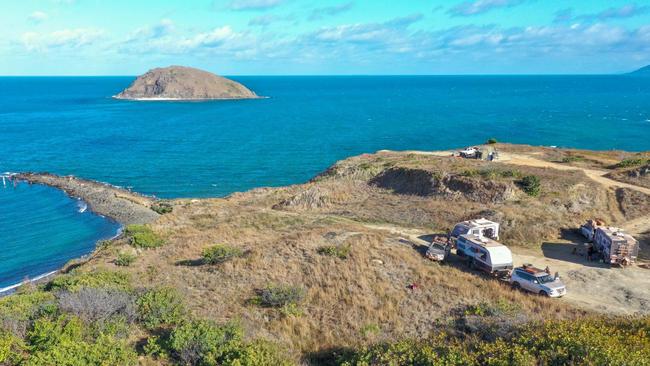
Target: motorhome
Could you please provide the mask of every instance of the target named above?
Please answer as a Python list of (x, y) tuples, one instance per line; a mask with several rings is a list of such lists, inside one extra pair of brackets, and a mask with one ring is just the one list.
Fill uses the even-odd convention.
[(506, 275), (513, 269), (512, 253), (506, 246), (495, 241), (485, 236), (480, 236), (472, 234), (464, 234), (459, 236), (456, 242), (456, 253), (461, 257), (467, 259), (468, 266), (491, 274)]
[(470, 234), (495, 240), (499, 240), (499, 224), (481, 217), (480, 219), (470, 220), (461, 222), (455, 225), (449, 235), (449, 236), (453, 243), (461, 235)]
[(619, 228), (611, 227), (598, 227), (595, 231), (593, 238), (594, 249), (600, 253), (605, 263), (620, 265), (629, 265), (636, 261), (639, 249), (639, 244), (637, 240), (630, 235)]

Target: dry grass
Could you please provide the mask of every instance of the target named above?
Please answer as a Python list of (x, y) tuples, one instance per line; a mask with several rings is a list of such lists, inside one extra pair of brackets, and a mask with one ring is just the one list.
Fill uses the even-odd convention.
[[(295, 354), (343, 345), (354, 345), (405, 336), (420, 337), (448, 321), (466, 305), (504, 301), (519, 304), (524, 315), (530, 319), (549, 318), (570, 318), (584, 314), (561, 301), (550, 300), (513, 291), (505, 283), (469, 272), (460, 264), (439, 265), (425, 260), (413, 245), (398, 235), (375, 229), (366, 224), (371, 222), (443, 232), (460, 220), (482, 216), (498, 220), (503, 224), (503, 241), (511, 245), (539, 246), (543, 240), (555, 239), (587, 218), (598, 217), (613, 222), (625, 218), (615, 194), (590, 181), (581, 172), (498, 165), (499, 170), (516, 170), (518, 174), (467, 174), (463, 176), (481, 186), (481, 180), (492, 180), (512, 187), (514, 196), (499, 202), (473, 200), (470, 192), (459, 191), (454, 195), (406, 195), (369, 184), (372, 179), (387, 169), (418, 169), (429, 173), (432, 178), (474, 170), (483, 171), (495, 168), (484, 162), (401, 153), (380, 153), (352, 158), (342, 162), (308, 184), (274, 189), (260, 189), (220, 199), (172, 201), (174, 212), (161, 216), (151, 227), (168, 242), (164, 247), (138, 252), (138, 261), (119, 270), (131, 273), (140, 286), (167, 285), (180, 290), (194, 315), (220, 321), (239, 319), (250, 337), (261, 337), (284, 342)], [(259, 290), (270, 285), (290, 285), (305, 289), (305, 298), (297, 312), (286, 313), (277, 309), (260, 307), (251, 301)], [(214, 266), (199, 266), (203, 250), (216, 243), (239, 249), (248, 254)], [(128, 247), (125, 240), (118, 240), (112, 248), (98, 252), (85, 267), (118, 270), (113, 262), (117, 254)], [(529, 197), (516, 186), (517, 175), (536, 174), (543, 183), (540, 197)], [(319, 249), (327, 246), (347, 246), (351, 251), (345, 260), (319, 254)]]

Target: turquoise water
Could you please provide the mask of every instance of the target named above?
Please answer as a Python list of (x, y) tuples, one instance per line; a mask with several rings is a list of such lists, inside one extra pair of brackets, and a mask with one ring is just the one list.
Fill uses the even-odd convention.
[(93, 214), (88, 210), (84, 210), (84, 202), (69, 198), (61, 191), (45, 186), (22, 183), (15, 187), (8, 181), (6, 188), (0, 184), (0, 247), (0, 288), (4, 288), (28, 278), (32, 279), (41, 274), (56, 270), (72, 258), (80, 257), (92, 251), (97, 240), (114, 236), (119, 228), (118, 224)]
[[(398, 77), (235, 77), (268, 100), (193, 102), (139, 102), (119, 101), (108, 98), (132, 82), (133, 77), (35, 78), (0, 78), (0, 171), (48, 171), (104, 181), (162, 197), (196, 197), (217, 196), (261, 186), (278, 186), (303, 182), (341, 158), (382, 149), (441, 149), (481, 143), (491, 136), (509, 142), (597, 149), (650, 150), (650, 85), (645, 78), (618, 76), (406, 76)], [(17, 202), (11, 220), (0, 222), (0, 228), (17, 223), (30, 227), (29, 200), (44, 205), (45, 199), (39, 191), (28, 195), (8, 195)], [(37, 251), (41, 248), (38, 240), (0, 235), (0, 242)], [(42, 221), (42, 237), (51, 236), (62, 228)], [(9, 273), (19, 267), (0, 261)], [(72, 228), (80, 224), (74, 218), (67, 223)]]

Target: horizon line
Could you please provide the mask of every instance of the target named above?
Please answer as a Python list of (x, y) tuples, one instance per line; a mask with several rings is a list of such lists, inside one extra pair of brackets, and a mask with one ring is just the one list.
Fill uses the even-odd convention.
[[(410, 76), (430, 77), (433, 76), (452, 76), (456, 77), (461, 76), (622, 76), (632, 74), (632, 72), (619, 72), (617, 73), (460, 73), (438, 74), (354, 74), (221, 74), (221, 76), (236, 77), (387, 77)], [(118, 74), (72, 74), (68, 75), (62, 74), (25, 74), (23, 75), (0, 75), (0, 78), (18, 77), (16, 78), (25, 77), (25, 78), (32, 77), (137, 77), (143, 74), (136, 75)]]

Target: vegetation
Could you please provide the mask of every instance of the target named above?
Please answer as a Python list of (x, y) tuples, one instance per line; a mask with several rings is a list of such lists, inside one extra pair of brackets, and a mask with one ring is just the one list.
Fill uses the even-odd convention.
[(485, 142), (488, 144), (494, 144), (498, 143), (497, 139), (495, 138), (490, 138)]
[(630, 159), (625, 159), (614, 165), (613, 168), (629, 168), (650, 163), (650, 159), (646, 158), (628, 158)]
[(125, 266), (127, 267), (134, 263), (137, 258), (137, 256), (131, 253), (122, 252), (124, 253), (119, 253), (118, 256), (115, 261), (115, 264), (119, 266)]
[(165, 214), (170, 213), (173, 211), (173, 207), (170, 203), (164, 202), (160, 202), (160, 201), (153, 204), (152, 203), (151, 209), (155, 212), (161, 215)]
[(571, 155), (563, 157), (560, 161), (563, 163), (569, 163), (585, 161), (586, 160), (585, 157), (577, 155)]
[(325, 246), (318, 248), (318, 253), (322, 255), (336, 257), (340, 259), (347, 259), (351, 251), (351, 245), (332, 245), (330, 246)]
[(522, 190), (531, 196), (536, 197), (540, 195), (541, 189), (541, 182), (539, 177), (534, 175), (528, 175), (523, 177), (519, 183), (520, 183)]
[(163, 326), (179, 324), (183, 320), (186, 313), (181, 297), (174, 289), (165, 287), (150, 290), (136, 300), (139, 317), (145, 327), (152, 330)]
[(234, 258), (243, 256), (244, 252), (240, 249), (225, 245), (214, 245), (214, 246), (207, 248), (203, 251), (203, 262), (207, 264), (218, 264), (223, 263), (230, 260)]
[(487, 341), (471, 336), (465, 339), (453, 337), (445, 333), (439, 333), (426, 340), (404, 340), (393, 343), (384, 343), (364, 348), (358, 351), (334, 356), (336, 364), (365, 366), (370, 365), (528, 365), (646, 365), (650, 359), (650, 317), (640, 319), (586, 319), (570, 321), (550, 321), (525, 325), (509, 338), (499, 338), (494, 341)]
[(130, 242), (134, 247), (147, 249), (152, 248), (156, 248), (165, 244), (164, 240), (149, 227), (144, 225), (127, 225), (125, 233), (130, 238)]
[(77, 291), (83, 288), (107, 288), (118, 289), (131, 292), (132, 288), (129, 275), (123, 272), (111, 271), (97, 271), (93, 272), (80, 273), (74, 272), (55, 277), (46, 287), (49, 290), (60, 290)]
[(485, 169), (467, 169), (461, 173), (462, 176), (471, 177), (481, 177), (485, 179), (512, 178), (516, 178), (520, 177), (522, 173), (520, 171), (512, 169), (500, 169), (489, 168)]
[(258, 291), (258, 295), (256, 299), (256, 302), (265, 307), (282, 307), (290, 305), (296, 305), (302, 302), (304, 298), (304, 289), (299, 287), (283, 285), (271, 285)]

